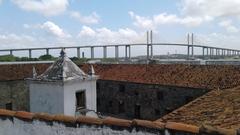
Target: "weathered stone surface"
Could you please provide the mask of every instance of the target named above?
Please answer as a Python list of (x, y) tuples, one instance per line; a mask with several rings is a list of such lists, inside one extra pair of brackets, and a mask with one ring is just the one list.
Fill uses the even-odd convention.
[(23, 110), (28, 111), (29, 109), (29, 92), (28, 87), (25, 81), (21, 80), (17, 81), (1, 81), (0, 84), (0, 108), (6, 108), (6, 104), (8, 103), (12, 103), (12, 109), (15, 110)]
[[(114, 81), (98, 80), (97, 83), (97, 93), (98, 111), (104, 114), (126, 118), (138, 118), (152, 120), (159, 118), (164, 115), (176, 109), (194, 99), (202, 95), (208, 91), (208, 90), (192, 88), (179, 87), (169, 86), (156, 85), (146, 84), (142, 84), (127, 82)], [(136, 116), (137, 114), (137, 106), (140, 107), (140, 116)]]

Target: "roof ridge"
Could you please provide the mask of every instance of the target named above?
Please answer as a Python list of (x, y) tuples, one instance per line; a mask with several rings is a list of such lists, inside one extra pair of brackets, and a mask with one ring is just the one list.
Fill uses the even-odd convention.
[(86, 116), (82, 116), (76, 117), (59, 114), (55, 115), (53, 115), (45, 113), (34, 113), (23, 111), (13, 111), (4, 109), (0, 109), (0, 117), (15, 117), (19, 119), (29, 121), (38, 120), (54, 122), (55, 121), (65, 123), (79, 124), (80, 123), (92, 125), (101, 125), (116, 126), (125, 128), (134, 127), (140, 127), (152, 129), (162, 130), (166, 129), (167, 130), (172, 130), (182, 132), (186, 132), (198, 134), (203, 133), (210, 133), (208, 134), (215, 132), (220, 133), (223, 135), (232, 135), (237, 132), (236, 130), (226, 129), (215, 128), (210, 126), (206, 126), (206, 125), (199, 127), (198, 126), (181, 123), (173, 122), (169, 122), (165, 123), (158, 121), (141, 120), (137, 119), (130, 120), (122, 119), (111, 117), (107, 117), (102, 119)]
[(64, 54), (63, 54), (50, 66), (44, 71), (41, 75), (37, 76), (36, 80), (62, 80), (64, 81), (70, 79), (74, 79), (79, 78), (84, 79), (88, 77), (86, 73), (81, 69), (69, 58)]

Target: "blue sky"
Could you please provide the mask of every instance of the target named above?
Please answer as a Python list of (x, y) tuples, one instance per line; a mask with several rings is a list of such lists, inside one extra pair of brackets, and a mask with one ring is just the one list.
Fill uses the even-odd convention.
[[(213, 46), (235, 48), (240, 49), (239, 45), (240, 41), (240, 30), (239, 26), (240, 12), (240, 0), (149, 0), (121, 0), (117, 1), (109, 0), (24, 0), (0, 0), (0, 49), (11, 48), (39, 47), (50, 46), (70, 46), (100, 44), (129, 43), (141, 43), (146, 42), (146, 30), (153, 30), (154, 36), (154, 42), (171, 42), (186, 43), (186, 37), (187, 33), (195, 33), (195, 43)], [(161, 48), (164, 53), (171, 51), (171, 52), (182, 51), (177, 49)], [(144, 51), (144, 48), (136, 51), (137, 52)]]

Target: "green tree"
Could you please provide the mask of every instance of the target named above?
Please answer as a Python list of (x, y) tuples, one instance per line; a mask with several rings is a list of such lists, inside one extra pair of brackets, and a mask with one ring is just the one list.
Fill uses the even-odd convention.
[(0, 57), (0, 61), (5, 61), (3, 62), (12, 61), (16, 61), (16, 57), (15, 57), (12, 55), (1, 55)]
[(39, 58), (39, 60), (54, 60), (55, 58), (51, 55), (41, 55)]

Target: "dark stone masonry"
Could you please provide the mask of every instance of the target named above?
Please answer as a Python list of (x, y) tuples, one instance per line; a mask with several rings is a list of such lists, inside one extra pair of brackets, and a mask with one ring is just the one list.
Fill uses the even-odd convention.
[[(108, 115), (122, 118), (131, 119), (135, 118), (153, 120), (157, 119), (170, 112), (176, 109), (198, 97), (206, 93), (209, 90), (201, 89), (191, 88), (168, 86), (156, 85), (135, 83), (127, 82), (116, 81), (102, 80), (97, 80), (97, 111), (104, 115)], [(27, 86), (27, 82), (23, 80), (17, 81), (4, 81), (0, 82), (0, 108), (7, 109), (18, 110), (22, 110), (29, 111), (29, 90)]]
[(204, 94), (209, 90), (183, 87), (168, 86), (145, 84), (126, 82), (117, 81), (101, 80), (97, 80), (97, 110), (103, 114), (129, 119), (137, 118), (141, 119), (154, 120), (161, 117), (174, 110)]
[(0, 84), (0, 108), (14, 110), (22, 110), (29, 111), (29, 90), (26, 81), (22, 80), (19, 80), (15, 81), (1, 81)]

